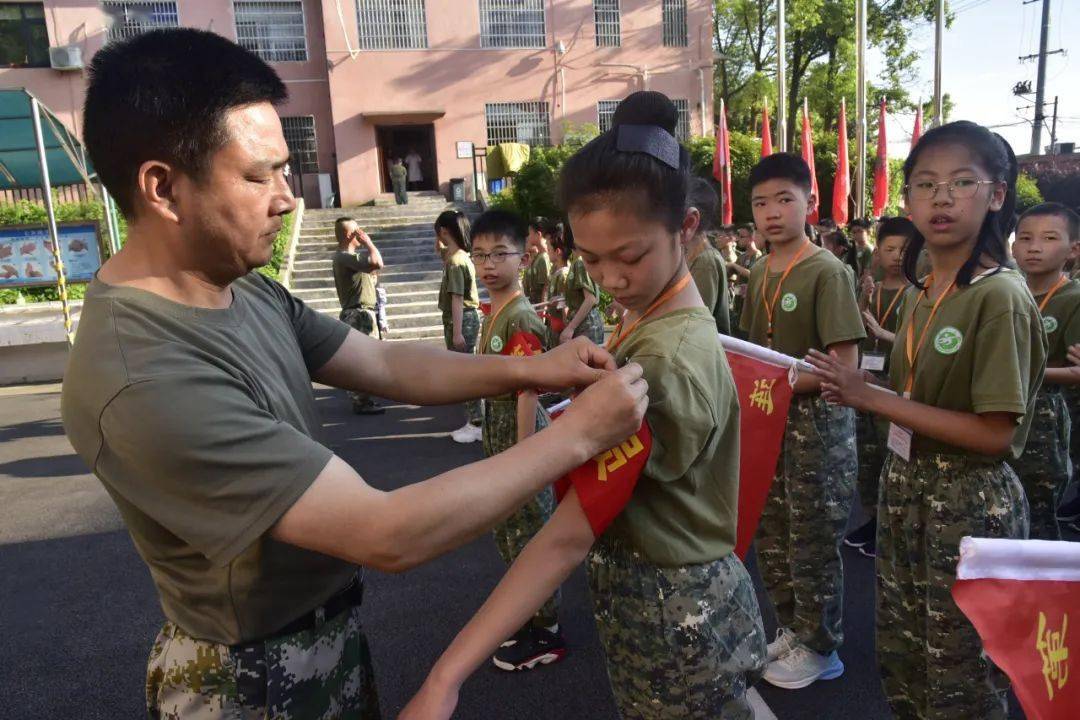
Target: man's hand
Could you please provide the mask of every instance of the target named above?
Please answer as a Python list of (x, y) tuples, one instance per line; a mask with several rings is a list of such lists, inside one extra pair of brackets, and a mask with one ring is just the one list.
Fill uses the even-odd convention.
[(462, 333), (456, 333), (453, 337), (453, 341), (454, 349), (460, 352), (465, 352), (466, 348), (466, 342)]
[(639, 429), (648, 406), (648, 384), (642, 376), (642, 368), (635, 363), (630, 363), (617, 371), (604, 373), (599, 380), (584, 390), (569, 406), (557, 422), (570, 424), (576, 427), (574, 435), (586, 438), (594, 444), (590, 455), (598, 454), (625, 440)]
[(429, 677), (422, 687), (409, 702), (398, 716), (398, 720), (449, 720), (457, 706), (460, 688), (438, 683)]
[(584, 336), (571, 340), (545, 353), (528, 358), (524, 362), (528, 363), (527, 375), (529, 386), (549, 390), (560, 390), (570, 388), (581, 388), (596, 382), (607, 371), (616, 369), (615, 361), (607, 351), (597, 346)]

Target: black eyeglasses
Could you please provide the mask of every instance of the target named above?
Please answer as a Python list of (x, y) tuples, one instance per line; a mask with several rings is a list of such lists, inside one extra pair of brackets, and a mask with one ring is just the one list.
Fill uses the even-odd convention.
[(486, 263), (489, 258), (494, 264), (503, 264), (509, 257), (523, 255), (519, 252), (514, 252), (496, 251), (498, 252), (486, 253), (473, 252), (470, 256), (475, 265), (482, 265)]

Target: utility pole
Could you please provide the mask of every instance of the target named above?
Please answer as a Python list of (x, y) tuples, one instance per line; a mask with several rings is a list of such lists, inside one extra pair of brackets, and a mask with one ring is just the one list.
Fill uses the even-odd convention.
[(866, 66), (867, 0), (856, 0), (855, 8), (856, 16), (856, 42), (857, 86), (856, 99), (857, 107), (856, 130), (856, 163), (855, 192), (856, 218), (862, 218), (865, 212), (866, 180), (866, 145), (867, 135)]
[[(1037, 58), (1038, 62), (1035, 105), (1035, 111), (1030, 152), (1033, 156), (1041, 153), (1041, 137), (1045, 116), (1044, 107), (1047, 55), (1063, 53), (1061, 49), (1048, 52), (1047, 47), (1049, 35), (1050, 17), (1050, 0), (1042, 0), (1042, 16), (1040, 40), (1040, 46), (1038, 54), (1021, 57), (1021, 61)], [(1023, 4), (1029, 4), (1040, 0), (1028, 0)]]
[(786, 13), (785, 0), (777, 0), (777, 21), (776, 32), (777, 54), (777, 83), (778, 87), (777, 120), (777, 128), (778, 148), (780, 152), (787, 152), (787, 109), (786, 86), (786, 54), (785, 17)]
[(1057, 154), (1057, 131), (1058, 109), (1058, 96), (1055, 96), (1054, 101), (1054, 107), (1050, 135), (1050, 148), (1051, 146), (1050, 154)]

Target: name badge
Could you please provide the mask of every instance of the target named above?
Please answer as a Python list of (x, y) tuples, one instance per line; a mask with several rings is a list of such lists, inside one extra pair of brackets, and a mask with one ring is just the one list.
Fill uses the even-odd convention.
[(910, 461), (913, 436), (913, 431), (903, 426), (890, 422), (887, 445), (888, 449), (894, 453), (906, 462)]
[(873, 372), (882, 372), (885, 368), (885, 355), (878, 353), (867, 353), (863, 355), (860, 366), (861, 369)]

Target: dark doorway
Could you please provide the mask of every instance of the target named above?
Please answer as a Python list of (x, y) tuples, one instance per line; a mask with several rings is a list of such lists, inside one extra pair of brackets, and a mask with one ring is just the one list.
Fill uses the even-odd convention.
[(410, 182), (409, 190), (438, 190), (438, 178), (436, 172), (436, 158), (434, 124), (378, 126), (376, 127), (383, 192), (392, 192), (389, 169), (392, 159), (400, 157), (404, 160), (414, 151), (420, 157), (419, 166), (422, 178), (419, 182)]

